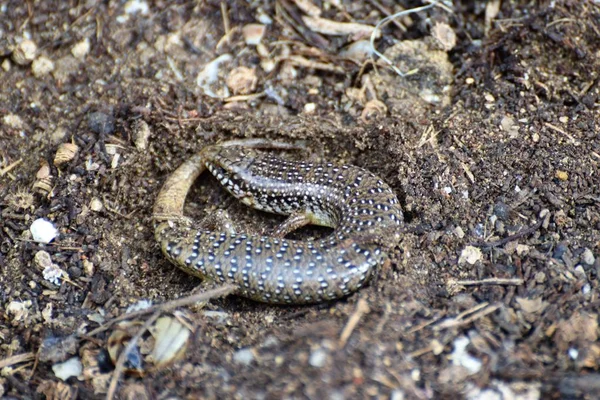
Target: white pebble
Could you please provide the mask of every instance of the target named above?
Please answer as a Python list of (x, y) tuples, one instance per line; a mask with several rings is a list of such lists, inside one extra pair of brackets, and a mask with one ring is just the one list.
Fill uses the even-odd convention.
[(34, 260), (38, 267), (42, 268), (46, 268), (52, 264), (52, 260), (50, 255), (47, 251), (40, 250), (35, 254), (34, 259)]
[(593, 265), (595, 262), (595, 257), (591, 250), (589, 248), (585, 248), (581, 258), (584, 263), (588, 265)]
[(303, 108), (304, 109), (304, 113), (309, 114), (311, 114), (315, 112), (316, 108), (316, 104), (314, 103), (306, 103)]
[(90, 42), (88, 38), (86, 38), (77, 43), (72, 47), (71, 52), (74, 57), (78, 59), (82, 59), (89, 53), (91, 46)]
[(12, 57), (14, 62), (20, 65), (26, 65), (30, 63), (34, 60), (37, 53), (37, 47), (36, 43), (28, 39), (26, 39), (19, 43), (13, 52)]
[(56, 377), (64, 381), (71, 377), (76, 377), (82, 374), (83, 369), (81, 361), (78, 357), (74, 357), (62, 363), (55, 364), (51, 367)]
[(46, 57), (42, 56), (35, 59), (32, 64), (32, 71), (35, 77), (39, 78), (44, 76), (53, 71), (55, 67), (54, 62), (50, 59)]
[(214, 98), (220, 98), (229, 97), (229, 89), (225, 86), (218, 89), (213, 89), (213, 85), (217, 82), (222, 65), (229, 63), (233, 58), (230, 54), (223, 54), (206, 64), (196, 77), (196, 82), (204, 94)]
[(588, 295), (591, 291), (591, 285), (588, 283), (586, 283), (582, 288), (582, 294), (584, 295)]
[(254, 354), (252, 349), (250, 348), (245, 348), (237, 351), (233, 356), (233, 361), (238, 364), (246, 365), (250, 365), (250, 364), (254, 359)]
[(572, 360), (576, 360), (578, 357), (578, 353), (579, 353), (577, 349), (575, 348), (571, 348), (568, 350), (568, 354), (569, 356)]
[(62, 269), (57, 265), (56, 264), (52, 264), (44, 268), (43, 272), (42, 272), (44, 279), (55, 285), (60, 285), (61, 283), (61, 278), (63, 277), (64, 273)]
[(269, 25), (273, 23), (273, 21), (269, 15), (265, 13), (262, 9), (259, 9), (257, 13), (256, 19), (261, 23), (267, 25)]
[(138, 12), (139, 12), (143, 15), (147, 15), (149, 11), (149, 7), (147, 2), (146, 1), (138, 0), (130, 0), (125, 4), (124, 9), (127, 14), (134, 14)]
[(126, 309), (126, 313), (130, 313), (139, 311), (144, 310), (152, 306), (152, 301), (147, 299), (143, 299), (139, 300), (135, 303), (131, 305)]
[(470, 374), (474, 374), (480, 371), (482, 364), (481, 360), (477, 358), (470, 355), (467, 350), (467, 346), (469, 345), (470, 341), (466, 336), (460, 336), (455, 339), (453, 343), (454, 349), (451, 356), (453, 365), (459, 365), (467, 369)]
[(33, 240), (39, 243), (49, 243), (58, 236), (58, 231), (52, 222), (42, 218), (39, 218), (32, 223), (30, 227), (31, 235), (32, 233)]
[(480, 249), (476, 247), (472, 246), (466, 246), (462, 251), (459, 258), (458, 263), (459, 265), (463, 265), (467, 263), (471, 265), (475, 264), (477, 261), (481, 261), (483, 259), (483, 255)]
[(400, 389), (396, 389), (392, 391), (390, 396), (390, 400), (403, 400), (406, 398), (405, 395), (404, 391)]
[(321, 368), (326, 365), (327, 358), (327, 354), (323, 349), (319, 348), (314, 351), (310, 354), (309, 363), (312, 366), (316, 368)]
[(21, 117), (15, 114), (13, 114), (9, 113), (4, 116), (2, 121), (4, 125), (12, 129), (20, 130), (24, 128), (25, 124)]

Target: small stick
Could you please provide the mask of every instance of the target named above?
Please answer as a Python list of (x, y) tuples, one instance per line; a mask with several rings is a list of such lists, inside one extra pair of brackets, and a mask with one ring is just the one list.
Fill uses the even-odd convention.
[(571, 143), (577, 146), (581, 143), (577, 140), (570, 134), (564, 130), (556, 126), (551, 124), (552, 123), (545, 122), (544, 125), (549, 128), (559, 133), (560, 133), (566, 137), (571, 141)]
[(243, 101), (249, 101), (257, 99), (266, 96), (265, 92), (261, 92), (257, 93), (244, 95), (240, 95), (232, 96), (223, 99), (224, 103)]
[(370, 311), (369, 307), (366, 301), (362, 297), (358, 301), (356, 308), (354, 312), (350, 317), (340, 336), (339, 343), (339, 347), (343, 348), (346, 344), (353, 331), (362, 317), (362, 316)]
[(30, 353), (23, 353), (19, 354), (0, 360), (0, 369), (11, 366), (17, 364), (30, 361), (34, 359), (36, 355), (32, 352), (28, 352)]
[(222, 1), (220, 5), (221, 6), (221, 10), (224, 28), (227, 45), (231, 41), (229, 40), (230, 32), (230, 24), (228, 14), (227, 6), (226, 2)]
[(441, 319), (444, 315), (445, 314), (443, 314), (430, 321), (421, 324), (412, 328), (408, 331), (407, 330), (406, 335), (412, 334), (424, 329), (425, 328), (435, 323)]
[(513, 278), (515, 279), (507, 278), (487, 278), (489, 279), (475, 280), (463, 280), (448, 282), (453, 284), (465, 286), (490, 285), (500, 285), (515, 286), (519, 286), (524, 284), (524, 280), (519, 278)]
[(21, 158), (19, 159), (2, 169), (0, 169), (0, 177), (3, 176), (8, 173), (22, 162), (24, 160)]
[[(495, 311), (503, 305), (500, 303), (489, 305), (487, 303), (483, 303), (483, 304), (476, 306), (472, 309), (458, 315), (457, 317), (444, 320), (434, 327), (435, 330), (439, 330), (451, 328), (455, 328), (467, 325), (473, 322), (478, 319), (483, 317)], [(478, 310), (469, 317), (468, 318), (462, 319), (463, 316), (467, 314), (474, 310)]]
[(158, 310), (153, 314), (130, 340), (126, 347), (121, 352), (117, 360), (115, 367), (107, 393), (106, 399), (109, 400), (113, 399), (120, 377), (124, 369), (124, 365), (128, 355), (135, 347), (138, 341), (162, 313), (162, 310)]
[(498, 247), (522, 237), (527, 236), (533, 233), (538, 230), (541, 226), (544, 220), (543, 218), (540, 218), (534, 225), (528, 228), (522, 230), (514, 234), (500, 240), (493, 242), (488, 242), (482, 241), (473, 243), (470, 245), (477, 247), (482, 247), (487, 248)]
[(229, 294), (235, 291), (236, 287), (232, 285), (223, 285), (212, 290), (188, 296), (164, 303), (151, 306), (145, 309), (121, 315), (107, 322), (101, 326), (87, 333), (86, 336), (90, 337), (106, 330), (115, 323), (128, 319), (137, 317), (158, 311), (165, 312), (176, 308), (193, 304), (228, 295)]

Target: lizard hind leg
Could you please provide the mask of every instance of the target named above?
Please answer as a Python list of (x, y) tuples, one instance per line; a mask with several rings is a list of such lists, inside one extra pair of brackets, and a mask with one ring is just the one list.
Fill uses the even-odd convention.
[(283, 238), (290, 233), (296, 230), (312, 223), (312, 219), (305, 213), (298, 212), (290, 215), (287, 219), (274, 229), (271, 235), (274, 237), (282, 239)]
[(240, 230), (238, 224), (234, 221), (226, 210), (221, 209), (217, 209), (208, 214), (205, 218), (200, 221), (200, 229), (210, 230), (220, 232), (225, 232), (231, 235), (237, 234)]

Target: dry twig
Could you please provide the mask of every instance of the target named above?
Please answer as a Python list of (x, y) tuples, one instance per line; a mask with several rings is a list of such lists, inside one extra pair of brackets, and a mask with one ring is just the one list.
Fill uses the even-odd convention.
[(343, 348), (346, 344), (353, 331), (362, 317), (362, 316), (370, 311), (369, 307), (366, 301), (362, 297), (358, 301), (356, 308), (354, 312), (350, 317), (340, 336), (339, 343), (339, 347)]
[(461, 280), (452, 282), (455, 284), (464, 286), (493, 285), (519, 286), (524, 284), (524, 280), (520, 278), (487, 278), (489, 279), (475, 280)]
[(8, 173), (22, 162), (24, 160), (21, 158), (19, 159), (0, 170), (0, 177), (1, 177)]
[(157, 311), (164, 312), (180, 307), (189, 305), (228, 295), (235, 291), (236, 287), (232, 285), (223, 285), (212, 290), (188, 296), (164, 303), (151, 306), (145, 309), (121, 315), (107, 322), (101, 326), (87, 333), (86, 336), (93, 336), (108, 329), (114, 324), (121, 321), (152, 313)]
[(11, 366), (17, 364), (30, 361), (34, 359), (35, 358), (35, 354), (31, 352), (27, 353), (23, 353), (19, 354), (0, 360), (0, 369)]
[[(465, 326), (470, 324), (476, 320), (481, 318), (499, 309), (503, 305), (500, 303), (490, 305), (486, 301), (460, 314), (455, 317), (446, 319), (442, 321), (437, 325), (433, 326), (435, 330), (439, 330), (451, 328), (455, 328)], [(470, 314), (470, 317), (464, 318), (466, 316)]]
[(541, 226), (544, 221), (544, 218), (540, 218), (534, 225), (528, 228), (522, 230), (514, 234), (500, 240), (492, 242), (487, 242), (483, 241), (471, 243), (472, 246), (479, 247), (488, 248), (497, 247), (501, 246), (525, 236), (527, 236), (537, 231)]

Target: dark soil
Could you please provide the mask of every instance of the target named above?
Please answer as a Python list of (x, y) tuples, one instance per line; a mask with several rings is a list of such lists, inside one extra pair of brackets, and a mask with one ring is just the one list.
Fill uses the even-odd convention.
[[(600, 398), (599, 282), (600, 258), (600, 3), (592, 0), (503, 1), (496, 16), (485, 2), (455, 2), (453, 14), (437, 7), (385, 26), (376, 46), (404, 70), (420, 68), (403, 79), (381, 63), (349, 61), (337, 55), (353, 38), (315, 33), (302, 23), (300, 10), (293, 1), (269, 2), (152, 2), (147, 13), (126, 14), (127, 1), (0, 1), (0, 342), (0, 398), (104, 398), (115, 371), (107, 350), (121, 325), (91, 332), (142, 299), (161, 303), (207, 289), (165, 260), (153, 238), (151, 210), (162, 181), (188, 156), (206, 144), (227, 138), (264, 137), (285, 140), (307, 139), (314, 159), (353, 163), (377, 173), (394, 188), (405, 210), (407, 233), (391, 254), (391, 261), (366, 288), (343, 300), (314, 306), (275, 307), (231, 296), (201, 306), (181, 308), (178, 315), (192, 332), (185, 354), (166, 366), (155, 367), (146, 357), (152, 340), (146, 333), (140, 347), (143, 372), (122, 374), (115, 394), (119, 398), (264, 398), (519, 399)], [(201, 219), (217, 208), (224, 208), (251, 231), (268, 231), (282, 219), (248, 209), (229, 197), (211, 178), (203, 177), (188, 200), (186, 214)], [(326, 19), (375, 25), (397, 2), (368, 0), (331, 3), (316, 1)], [(207, 96), (196, 80), (208, 62), (229, 53), (210, 89), (228, 100)], [(271, 18), (260, 50), (245, 43), (241, 28), (263, 15)], [(49, 245), (33, 241), (28, 227), (41, 217), (53, 222), (61, 234)], [(457, 45), (446, 51), (430, 37), (435, 23), (447, 23), (457, 35)], [(69, 279), (50, 282), (34, 258), (43, 249)], [(62, 382), (52, 367), (74, 357), (82, 361), (83, 373)], [(32, 59), (19, 52), (26, 37), (38, 46)], [(392, 46), (400, 40), (418, 50), (412, 64), (406, 48)], [(289, 60), (298, 55), (313, 63), (312, 69)], [(310, 229), (295, 234), (297, 238), (328, 233)], [(54, 63), (54, 69), (44, 74), (41, 56)], [(365, 113), (375, 97), (386, 106)], [(65, 143), (74, 143), (78, 151), (65, 154)], [(441, 96), (436, 100), (423, 99), (428, 90)], [(239, 81), (228, 80), (234, 71), (242, 74)], [(225, 36), (224, 9), (230, 35)], [(407, 8), (421, 3), (400, 1)]]

